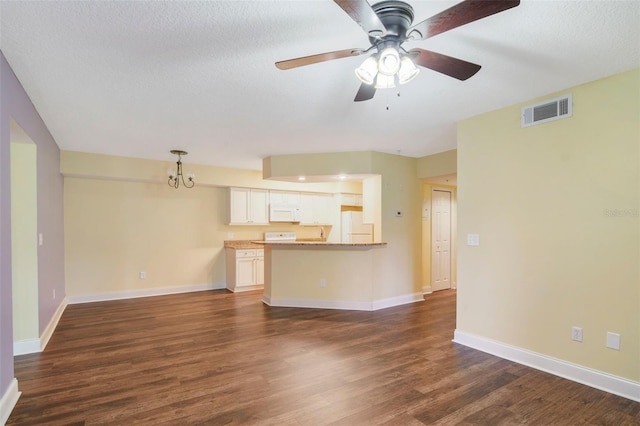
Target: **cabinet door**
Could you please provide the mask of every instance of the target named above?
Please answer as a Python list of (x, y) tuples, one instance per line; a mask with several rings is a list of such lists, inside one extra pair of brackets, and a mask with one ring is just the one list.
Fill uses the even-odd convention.
[(251, 190), (244, 188), (230, 188), (229, 215), (229, 224), (245, 224), (249, 223), (250, 217), (249, 202), (250, 200), (249, 195)]
[(319, 194), (313, 196), (313, 204), (314, 220), (316, 224), (323, 225), (328, 225), (332, 224), (332, 197), (329, 195)]
[(301, 225), (330, 225), (333, 223), (332, 218), (332, 196), (328, 194), (301, 194)]
[(249, 223), (255, 225), (268, 225), (268, 190), (250, 189), (249, 216)]
[(313, 204), (313, 194), (301, 194), (301, 200), (300, 207), (301, 205), (300, 220), (300, 225), (311, 225), (315, 223), (314, 219)]
[(247, 258), (238, 258), (236, 261), (236, 287), (242, 286), (255, 285), (255, 257), (249, 257)]
[(263, 285), (264, 283), (264, 257), (258, 257), (256, 258), (255, 259), (255, 272), (256, 276), (255, 281), (256, 285)]
[(341, 205), (348, 206), (355, 206), (356, 204), (356, 194), (348, 194), (345, 193), (341, 194)]
[(300, 192), (280, 191), (269, 191), (269, 204), (293, 204), (300, 205)]
[(268, 191), (259, 189), (237, 188), (230, 188), (229, 215), (229, 224), (234, 225), (268, 225)]

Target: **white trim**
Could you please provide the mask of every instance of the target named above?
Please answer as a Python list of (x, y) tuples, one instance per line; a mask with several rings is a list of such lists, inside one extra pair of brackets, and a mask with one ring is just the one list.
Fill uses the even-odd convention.
[(392, 307), (416, 302), (420, 302), (424, 301), (423, 294), (419, 293), (411, 293), (413, 294), (408, 294), (385, 299), (375, 300), (373, 301), (372, 306), (373, 310), (377, 310)]
[(13, 343), (13, 355), (15, 356), (36, 353), (41, 352), (41, 340), (38, 338), (34, 339), (30, 339), (15, 341)]
[(212, 290), (225, 289), (226, 283), (209, 283), (204, 284), (184, 286), (143, 289), (115, 292), (110, 292), (84, 295), (68, 296), (67, 299), (69, 304), (88, 303), (115, 300), (127, 299), (184, 293)]
[(561, 377), (598, 389), (636, 401), (640, 402), (640, 383), (599, 371), (590, 369), (573, 363), (541, 354), (461, 331), (455, 329), (453, 342), (457, 343), (546, 372)]
[(240, 286), (236, 286), (235, 288), (228, 288), (226, 289), (234, 293), (250, 291), (261, 290), (265, 287), (262, 283), (257, 285)]
[(13, 352), (14, 356), (36, 353), (43, 352), (55, 329), (67, 305), (67, 299), (65, 298), (60, 304), (40, 338), (14, 341), (13, 346)]
[(13, 378), (8, 388), (5, 392), (0, 399), (0, 424), (4, 425), (7, 421), (21, 394), (18, 390), (18, 382), (16, 378)]
[(426, 294), (431, 294), (433, 292), (431, 286), (432, 285), (427, 285), (422, 287), (422, 291), (423, 295)]
[(386, 308), (415, 302), (424, 300), (423, 295), (419, 293), (410, 294), (371, 302), (363, 301), (345, 301), (333, 300), (311, 299), (272, 298), (266, 295), (263, 296), (263, 302), (269, 306), (278, 307), (292, 307), (307, 308), (330, 309), (349, 310), (372, 311)]
[(67, 298), (65, 297), (60, 304), (57, 309), (44, 331), (40, 337), (40, 346), (39, 348), (40, 352), (44, 351), (50, 339), (54, 332), (63, 313), (67, 306)]

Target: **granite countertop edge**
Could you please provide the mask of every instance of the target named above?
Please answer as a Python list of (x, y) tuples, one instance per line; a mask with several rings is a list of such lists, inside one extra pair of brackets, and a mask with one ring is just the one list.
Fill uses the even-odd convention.
[(289, 246), (312, 247), (368, 247), (385, 246), (388, 244), (386, 242), (374, 243), (350, 243), (318, 241), (305, 241), (297, 240), (295, 241), (255, 241), (253, 242), (261, 245), (280, 246)]
[(264, 248), (265, 245), (276, 246), (289, 246), (312, 247), (367, 247), (386, 246), (387, 242), (373, 243), (352, 243), (332, 242), (328, 242), (317, 239), (300, 239), (302, 240), (290, 241), (274, 241), (252, 240), (228, 240), (224, 241), (224, 248), (237, 249), (259, 249)]

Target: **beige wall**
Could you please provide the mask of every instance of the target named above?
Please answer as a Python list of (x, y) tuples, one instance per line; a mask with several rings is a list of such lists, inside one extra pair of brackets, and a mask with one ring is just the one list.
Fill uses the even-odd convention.
[[(338, 301), (345, 304), (351, 303), (371, 306), (372, 298), (372, 284), (376, 281), (373, 275), (373, 253), (386, 248), (365, 249), (311, 248), (289, 248), (277, 247), (272, 249), (268, 248), (266, 252), (269, 264), (273, 265), (273, 269), (269, 269), (270, 277), (265, 277), (265, 284), (269, 281), (274, 284), (269, 288), (265, 287), (265, 295), (273, 301), (284, 300), (315, 301)], [(325, 287), (320, 287), (320, 279), (325, 280)]]
[[(387, 242), (389, 246), (384, 250), (373, 250), (374, 262), (374, 276), (377, 284), (374, 288), (374, 300), (380, 300), (415, 293), (421, 293), (421, 209), (422, 205), (421, 200), (422, 191), (421, 183), (416, 177), (416, 159), (395, 155), (379, 153), (373, 153), (373, 167), (376, 173), (381, 174), (381, 207), (382, 241)], [(396, 210), (402, 212), (402, 217), (395, 217)]]
[[(542, 100), (569, 93), (573, 94), (573, 117), (527, 128), (520, 128), (520, 104), (465, 120), (458, 125), (458, 295), (457, 328), (462, 331), (635, 381), (640, 381), (640, 228), (639, 223), (640, 187), (640, 69), (632, 71), (545, 96)], [(621, 351), (606, 349), (606, 331), (621, 333)], [(582, 343), (571, 341), (571, 326), (583, 327), (584, 339)], [(467, 233), (479, 233), (480, 247), (465, 246)]]
[(457, 150), (453, 150), (447, 151), (417, 159), (417, 177), (420, 179), (426, 179), (448, 175), (452, 175), (457, 173)]

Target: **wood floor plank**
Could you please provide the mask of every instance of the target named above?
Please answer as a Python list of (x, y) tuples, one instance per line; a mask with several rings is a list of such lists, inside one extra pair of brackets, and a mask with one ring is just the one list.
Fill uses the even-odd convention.
[(416, 425), (420, 424), (505, 425), (640, 424), (640, 404), (452, 343), (455, 320), (455, 291), (444, 291), (426, 296), (424, 302), (370, 312), (268, 307), (261, 302), (261, 292), (236, 293), (212, 291), (68, 306), (44, 353), (15, 357), (15, 370), (22, 395), (8, 421), (8, 425), (71, 424), (141, 425), (242, 424), (271, 425)]

